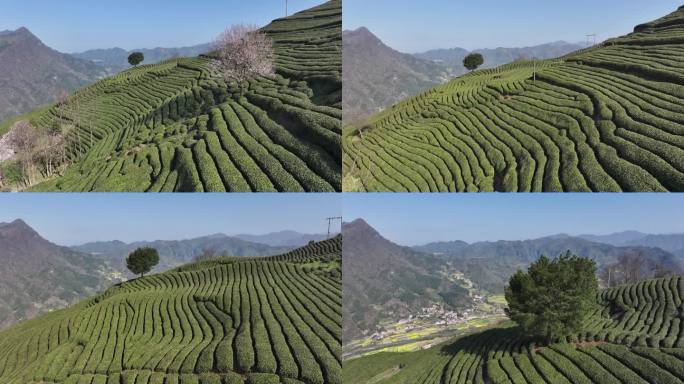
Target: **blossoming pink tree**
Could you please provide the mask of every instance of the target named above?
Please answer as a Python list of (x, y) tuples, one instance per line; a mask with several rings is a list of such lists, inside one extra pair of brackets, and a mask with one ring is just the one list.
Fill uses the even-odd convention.
[(228, 84), (237, 86), (242, 93), (248, 86), (248, 80), (258, 76), (270, 76), (274, 74), (274, 55), (273, 42), (269, 37), (254, 26), (241, 24), (232, 26), (220, 35), (215, 42), (217, 54), (214, 61), (214, 68), (221, 73), (224, 79)]

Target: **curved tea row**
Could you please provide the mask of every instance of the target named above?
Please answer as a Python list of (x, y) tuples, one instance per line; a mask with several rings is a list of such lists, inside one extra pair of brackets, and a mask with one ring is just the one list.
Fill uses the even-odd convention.
[(36, 186), (35, 191), (244, 192), (250, 191), (333, 192), (341, 189), (341, 0), (332, 0), (323, 5), (275, 21), (262, 30), (273, 38), (276, 55), (276, 77), (253, 79), (244, 93), (227, 86), (206, 57), (173, 59), (162, 63), (134, 68), (80, 90), (62, 105), (55, 106), (35, 119), (35, 125), (47, 128), (57, 125), (65, 132), (68, 140), (67, 155), (71, 163), (64, 174)]
[(125, 283), (72, 308), (50, 314), (0, 333), (0, 383), (144, 383), (214, 383), (290, 383), (341, 383), (341, 280), (339, 272), (341, 257), (341, 236), (280, 256), (265, 258), (229, 258), (203, 262)]
[(635, 27), (635, 33), (605, 42), (594, 48), (582, 50), (558, 59), (538, 62), (517, 62), (494, 69), (476, 71), (396, 105), (371, 119), (368, 125), (345, 132), (343, 172), (353, 190), (382, 191), (684, 191), (684, 8), (664, 18)]

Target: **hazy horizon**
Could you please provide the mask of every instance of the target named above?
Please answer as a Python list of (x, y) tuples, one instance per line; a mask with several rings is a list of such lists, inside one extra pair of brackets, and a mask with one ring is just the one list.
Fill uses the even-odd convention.
[[(532, 239), (563, 234), (574, 236), (583, 235), (606, 235), (626, 231), (637, 231), (649, 234), (663, 234), (684, 233), (684, 195), (645, 194), (550, 194), (353, 194), (345, 196), (344, 209), (345, 223), (362, 217), (384, 237), (398, 244), (408, 246), (423, 245), (432, 242), (461, 240), (469, 243), (505, 240), (511, 241)], [(400, 211), (394, 207), (402, 207)]]
[[(241, 234), (259, 235), (286, 230), (291, 230), (306, 234), (327, 233), (327, 217), (341, 216), (341, 198), (335, 194), (151, 194), (73, 194), (47, 193), (43, 194), (7, 194), (0, 196), (0, 222), (10, 222), (20, 218), (37, 231), (41, 236), (54, 243), (65, 246), (81, 245), (90, 242), (119, 240), (128, 243), (140, 241), (169, 240), (182, 240), (218, 234), (236, 235)], [(339, 223), (332, 228), (339, 232)]]
[[(46, 0), (5, 0), (0, 18), (0, 31), (26, 27), (49, 47), (64, 53), (78, 53), (93, 49), (123, 48), (127, 50), (142, 49), (187, 47), (210, 42), (224, 30), (234, 24), (252, 24), (263, 27), (275, 19), (285, 16), (285, 0), (254, 0), (247, 2), (236, 0), (199, 0), (191, 2), (175, 2), (172, 6), (167, 2), (159, 0), (122, 0), (115, 2), (96, 2), (80, 0), (59, 3)], [(322, 4), (326, 0), (289, 0), (288, 15)]]
[(631, 32), (636, 25), (656, 19), (676, 10), (682, 3), (674, 0), (663, 0), (656, 2), (644, 2), (640, 0), (608, 0), (599, 2), (587, 0), (578, 0), (574, 2), (551, 2), (543, 0), (522, 0), (514, 2), (499, 0), (490, 1), (486, 3), (445, 0), (433, 0), (428, 7), (415, 0), (375, 0), (371, 2), (356, 0), (345, 0), (344, 7), (343, 29), (351, 30), (365, 26), (390, 47), (405, 53), (419, 53), (434, 49), (464, 48), (469, 50), (502, 47), (524, 47), (559, 41), (574, 43), (586, 41), (586, 35), (595, 33), (597, 42)]
[[(477, 47), (466, 50), (473, 52), (475, 51), (486, 50), (492, 50), (500, 48), (508, 49), (517, 48), (529, 48), (538, 46), (543, 45), (556, 43), (579, 44), (585, 44), (581, 41), (573, 41), (557, 40), (555, 41), (549, 41), (536, 44), (532, 45), (518, 46), (499, 46)], [(447, 50), (451, 49), (464, 48), (459, 46), (451, 46), (449, 47), (442, 47), (434, 48), (427, 50), (415, 52), (405, 52), (398, 50), (399, 52), (411, 54), (420, 54), (425, 53), (430, 51), (441, 50)], [(369, 30), (372, 34), (379, 38), (374, 32), (371, 28), (364, 26), (360, 26), (353, 29), (345, 29), (344, 32), (352, 32), (357, 30), (360, 28), (365, 28)], [(395, 47), (390, 46), (390, 48), (397, 50)], [(382, 42), (387, 45), (385, 41)]]

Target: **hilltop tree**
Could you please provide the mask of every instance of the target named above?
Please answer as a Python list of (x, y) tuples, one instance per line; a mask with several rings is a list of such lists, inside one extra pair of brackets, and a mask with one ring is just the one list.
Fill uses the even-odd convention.
[(471, 53), (464, 58), (463, 62), (464, 68), (465, 66), (468, 70), (472, 71), (476, 69), (484, 63), (484, 59), (482, 55), (478, 53)]
[(512, 276), (505, 290), (505, 296), (508, 303), (507, 315), (529, 333), (544, 339), (547, 343), (581, 331), (587, 318), (595, 304), (598, 287), (595, 262), (590, 259), (579, 257), (568, 252), (554, 259), (542, 256), (528, 268), (527, 274), (520, 270)]
[(130, 65), (135, 66), (136, 66), (144, 61), (144, 54), (141, 52), (134, 52), (128, 56), (128, 61)]
[(142, 248), (139, 248), (132, 252), (126, 259), (127, 267), (132, 273), (141, 275), (141, 277), (159, 263), (159, 256), (157, 250), (153, 248), (146, 247)]
[(255, 26), (241, 25), (232, 26), (220, 35), (215, 41), (216, 55), (214, 62), (214, 67), (223, 77), (226, 82), (237, 86), (242, 93), (248, 85), (248, 80), (257, 76), (270, 76), (274, 74), (274, 67), (273, 62), (275, 57), (272, 40), (267, 35), (259, 31)]

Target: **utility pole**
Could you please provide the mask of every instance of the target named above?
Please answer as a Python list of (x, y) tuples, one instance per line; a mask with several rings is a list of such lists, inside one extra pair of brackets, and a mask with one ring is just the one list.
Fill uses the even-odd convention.
[(288, 14), (288, 0), (285, 0), (285, 15), (287, 18)]
[(533, 57), (533, 83), (536, 83), (536, 57)]
[(331, 225), (333, 221), (339, 220), (341, 224), (343, 218), (341, 217), (329, 217), (326, 219), (328, 222), (328, 229), (327, 238), (330, 238)]
[(589, 46), (590, 44), (590, 38), (593, 39), (593, 45), (596, 45), (596, 34), (587, 34), (586, 37), (586, 45)]
[(612, 287), (611, 282), (611, 275), (612, 269), (610, 265), (608, 268), (608, 288)]

